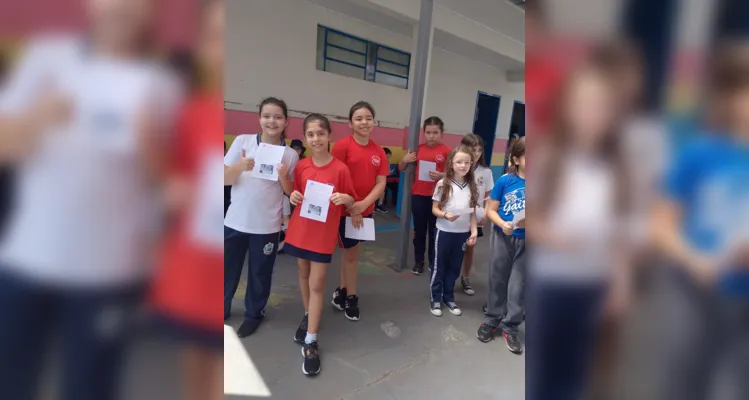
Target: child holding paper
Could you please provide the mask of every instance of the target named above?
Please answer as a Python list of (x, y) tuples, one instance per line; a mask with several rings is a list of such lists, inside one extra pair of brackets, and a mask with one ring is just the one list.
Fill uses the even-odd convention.
[(461, 316), (461, 312), (454, 300), (454, 286), (460, 272), (465, 250), (476, 243), (477, 235), (477, 224), (475, 209), (479, 201), (479, 194), (473, 174), (472, 149), (465, 146), (460, 146), (450, 152), (447, 159), (445, 177), (437, 183), (432, 199), (432, 212), (436, 219), (435, 250), (436, 254), (430, 282), (431, 292), (431, 313), (438, 317), (442, 315), (441, 304), (443, 302), (452, 314)]
[(360, 317), (356, 287), (358, 270), (359, 248), (360, 241), (346, 236), (346, 219), (351, 217), (353, 228), (360, 228), (364, 226), (363, 218), (372, 218), (376, 202), (384, 192), (389, 169), (387, 157), (383, 149), (370, 139), (374, 126), (375, 109), (368, 103), (361, 101), (351, 107), (349, 115), (352, 135), (336, 142), (331, 151), (332, 155), (347, 165), (351, 173), (355, 191), (363, 197), (346, 210), (341, 217), (339, 228), (339, 246), (343, 248), (343, 255), (340, 285), (333, 294), (332, 304), (338, 311), (344, 311), (345, 317), (352, 321), (358, 321)]
[[(472, 133), (467, 133), (462, 139), (461, 144), (472, 149), (473, 155), (473, 170), (479, 196), (479, 205), (476, 209), (476, 215), (478, 223), (478, 237), (483, 237), (483, 232), (482, 228), (485, 224), (487, 220), (485, 210), (489, 202), (489, 196), (494, 186), (493, 175), (484, 158), (484, 143), (480, 136)], [(472, 267), (474, 251), (472, 247), (468, 247), (465, 252), (461, 274), (461, 285), (464, 293), (471, 296), (475, 294), (470, 282), (470, 272)]]
[(523, 320), (524, 310), (524, 293), (526, 264), (525, 249), (525, 228), (521, 227), (524, 221), (514, 217), (525, 213), (525, 138), (520, 138), (513, 146), (510, 153), (509, 167), (510, 173), (499, 178), (492, 190), (488, 207), (486, 209), (487, 216), (494, 225), (490, 239), (491, 259), (489, 269), (489, 291), (485, 322), (479, 328), (477, 334), (478, 339), (483, 342), (491, 341), (497, 328), (502, 329), (507, 348), (514, 353), (522, 353), (522, 346), (517, 336), (518, 327)]
[[(245, 337), (254, 333), (264, 318), (264, 311), (270, 294), (272, 274), (282, 229), (284, 193), (292, 193), (294, 170), (299, 157), (296, 151), (285, 145), (285, 129), (288, 123), (286, 102), (275, 98), (266, 98), (260, 105), (260, 123), (263, 133), (237, 136), (224, 159), (224, 185), (232, 185), (231, 201), (224, 222), (224, 319), (229, 319), (232, 300), (239, 284), (245, 257), (249, 253), (249, 270), (245, 301), (245, 318), (238, 331), (238, 337)], [(277, 171), (278, 179), (274, 180), (259, 177), (256, 173), (255, 159), (260, 148), (270, 145), (283, 152), (277, 165), (269, 165)]]
[(298, 259), (299, 284), (305, 310), (305, 314), (294, 336), (294, 341), (303, 345), (303, 374), (310, 376), (316, 376), (321, 369), (317, 335), (322, 312), (326, 271), (327, 266), (331, 261), (338, 237), (338, 227), (343, 208), (354, 206), (356, 194), (348, 167), (341, 161), (331, 155), (327, 148), (331, 137), (331, 127), (327, 118), (318, 114), (310, 114), (305, 119), (303, 124), (306, 143), (310, 148), (311, 156), (300, 161), (295, 170), (294, 189), (290, 197), (290, 203), (295, 206), (286, 235), (285, 253)]
[[(409, 163), (416, 163), (415, 177), (412, 187), (412, 212), (414, 228), (414, 237), (413, 241), (415, 262), (412, 273), (420, 276), (424, 270), (424, 255), (428, 237), (428, 252), (430, 271), (433, 267), (435, 252), (434, 240), (435, 234), (435, 217), (431, 211), (432, 197), (435, 187), (436, 181), (444, 177), (445, 162), (451, 149), (442, 143), (444, 124), (439, 117), (434, 116), (426, 119), (423, 125), (423, 133), (426, 141), (418, 147), (417, 152), (409, 152), (398, 164), (399, 171), (403, 171)], [(436, 168), (425, 174), (421, 170), (422, 166)]]

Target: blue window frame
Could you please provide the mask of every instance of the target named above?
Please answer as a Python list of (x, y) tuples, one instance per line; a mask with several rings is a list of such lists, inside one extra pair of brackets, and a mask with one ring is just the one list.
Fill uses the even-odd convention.
[(353, 36), (337, 30), (318, 25), (317, 52), (317, 69), (350, 77), (407, 89), (411, 56), (409, 53)]

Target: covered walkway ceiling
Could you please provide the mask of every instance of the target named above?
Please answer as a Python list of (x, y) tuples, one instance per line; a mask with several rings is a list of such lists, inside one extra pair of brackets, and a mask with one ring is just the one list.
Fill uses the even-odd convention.
[[(435, 0), (434, 21), (434, 46), (464, 57), (507, 71), (511, 81), (522, 80), (524, 67), (524, 11), (516, 6), (503, 0)], [(367, 23), (411, 38), (414, 33), (414, 26), (418, 23), (419, 0), (307, 0), (336, 12), (347, 15)]]

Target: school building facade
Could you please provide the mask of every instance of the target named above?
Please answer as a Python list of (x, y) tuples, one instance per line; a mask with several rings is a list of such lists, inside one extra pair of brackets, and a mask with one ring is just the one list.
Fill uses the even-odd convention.
[[(236, 134), (259, 132), (258, 106), (263, 98), (273, 96), (285, 100), (290, 108), (290, 120), (287, 135), (289, 140), (302, 138), (302, 120), (308, 113), (315, 112), (328, 116), (333, 124), (334, 141), (350, 134), (347, 118), (350, 106), (361, 100), (368, 101), (375, 107), (378, 126), (372, 137), (377, 143), (393, 150), (393, 164), (404, 154), (409, 124), (414, 58), (421, 0), (227, 0), (227, 45), (225, 99), (225, 132), (228, 145)], [(444, 142), (450, 146), (456, 145), (464, 133), (480, 130), (493, 150), (491, 164), (497, 173), (502, 167), (515, 103), (524, 103), (524, 11), (509, 1), (485, 0), (435, 0), (434, 4), (431, 42), (422, 119), (435, 114), (444, 120), (446, 132)]]

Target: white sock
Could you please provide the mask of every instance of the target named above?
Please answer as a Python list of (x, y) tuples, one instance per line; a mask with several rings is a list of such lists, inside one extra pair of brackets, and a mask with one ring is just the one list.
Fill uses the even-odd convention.
[(315, 333), (313, 334), (308, 332), (306, 335), (305, 340), (305, 344), (310, 344), (315, 341), (317, 340), (317, 334)]
[(304, 315), (307, 316), (308, 316), (308, 310), (307, 312), (306, 310)]

